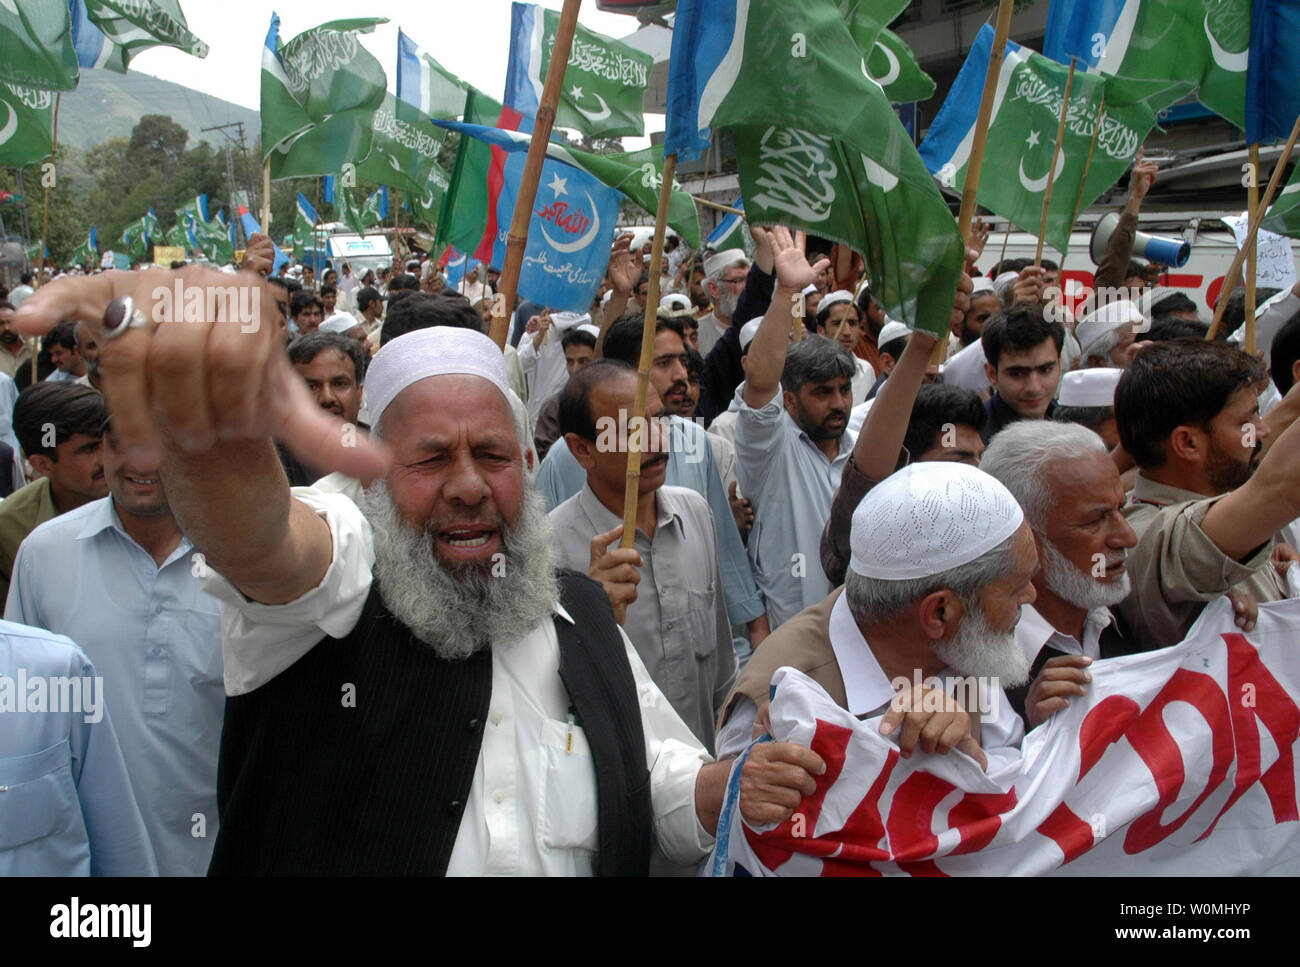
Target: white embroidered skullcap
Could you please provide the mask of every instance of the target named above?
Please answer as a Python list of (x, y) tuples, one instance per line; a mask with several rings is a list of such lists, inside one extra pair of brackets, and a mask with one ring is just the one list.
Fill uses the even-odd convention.
[(734, 264), (743, 263), (748, 266), (748, 259), (744, 250), (740, 248), (734, 248), (719, 252), (711, 256), (704, 261), (704, 268), (706, 276), (713, 277), (717, 275)]
[(739, 332), (739, 341), (742, 353), (746, 351), (756, 335), (763, 318), (764, 317), (760, 316), (751, 320), (742, 326)]
[(840, 289), (830, 292), (819, 301), (818, 308), (819, 313), (824, 309), (831, 306), (842, 303), (851, 304), (854, 302), (853, 294), (847, 290)]
[(600, 336), (600, 328), (590, 323), (579, 324), (576, 328), (577, 330), (587, 333), (598, 340)]
[(1107, 367), (1098, 367), (1068, 372), (1062, 378), (1058, 404), (1063, 407), (1113, 407), (1116, 388), (1123, 371), (1119, 368)]
[(978, 276), (972, 279), (973, 286), (971, 295), (973, 297), (982, 293), (995, 293), (995, 287), (994, 281), (986, 276)]
[(385, 344), (375, 355), (366, 373), (367, 402), (372, 424), (380, 420), (385, 410), (402, 390), (423, 379), (440, 375), (474, 375), (491, 382), (508, 399), (508, 381), (502, 352), (488, 336), (470, 329), (439, 326), (405, 333)]
[(1120, 300), (1104, 305), (1083, 317), (1078, 323), (1075, 329), (1075, 336), (1085, 354), (1093, 343), (1110, 332), (1128, 323), (1143, 323), (1143, 317), (1134, 303), (1127, 300)]
[(321, 332), (342, 334), (361, 324), (349, 312), (336, 312), (319, 324), (318, 328)]
[(668, 315), (682, 313), (690, 313), (692, 308), (690, 299), (682, 293), (671, 293), (661, 298), (658, 309)]
[(809, 284), (803, 289), (801, 293), (804, 298), (817, 293), (819, 291), (817, 286), (813, 284)]
[(993, 281), (993, 286), (994, 290), (1001, 290), (1005, 285), (1013, 283), (1019, 278), (1019, 273), (1014, 271), (1006, 271), (997, 276)]
[(1156, 286), (1143, 290), (1138, 301), (1138, 309), (1145, 316), (1150, 316), (1154, 308), (1169, 297), (1180, 294), (1179, 290), (1171, 287)]
[(850, 539), (851, 549), (850, 569), (860, 576), (884, 580), (906, 580), (933, 576), (973, 561), (1013, 535), (1025, 520), (1022, 510), (1010, 491), (995, 478), (969, 465), (941, 461), (914, 463), (891, 475), (867, 493), (853, 514)]
[(889, 320), (882, 328), (877, 340), (877, 346), (884, 346), (896, 339), (907, 336), (911, 331), (905, 324), (894, 320)]

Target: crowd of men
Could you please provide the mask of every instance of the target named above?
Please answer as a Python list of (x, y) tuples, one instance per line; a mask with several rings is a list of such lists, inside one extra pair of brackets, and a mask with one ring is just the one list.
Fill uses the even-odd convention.
[[(504, 351), (488, 335), (499, 270), (473, 271), (454, 287), (428, 257), (356, 277), (349, 266), (272, 268), (270, 240), (254, 236), (235, 281), (253, 289), (266, 326), (158, 317), (155, 288), (228, 286), (231, 276), (200, 266), (23, 282), (0, 303), (0, 569), (6, 588), (0, 679), (99, 681), (100, 715), (10, 701), (0, 733), (0, 780), (10, 804), (0, 872), (47, 874), (692, 874), (711, 849), (732, 760), (764, 732), (770, 680), (782, 665), (806, 671), (842, 706), (898, 740), (905, 756), (962, 752), (991, 767), (1088, 686), (1091, 662), (1179, 643), (1207, 603), (1227, 594), (1247, 630), (1260, 604), (1297, 593), (1300, 449), (1300, 289), (1262, 295), (1255, 356), (1239, 349), (1243, 302), (1234, 292), (1222, 338), (1209, 341), (1196, 305), (1131, 256), (1138, 213), (1156, 168), (1140, 162), (1096, 283), (1130, 295), (1069, 311), (1053, 264), (985, 258), (986, 229), (973, 231), (941, 365), (935, 336), (888, 319), (858, 263), (811, 251), (800, 232), (751, 225), (753, 248), (691, 254), (675, 242), (657, 280), (628, 235), (615, 242), (604, 285), (586, 314), (523, 303), (511, 316)], [(754, 824), (783, 822), (826, 767), (811, 749), (770, 741), (754, 745), (739, 775), (741, 811)], [(955, 696), (892, 686), (952, 672), (1006, 691), (993, 722)], [(648, 300), (659, 292), (644, 410), (638, 410), (638, 372)], [(635, 535), (624, 540), (627, 481), (636, 486)], [(627, 474), (631, 447), (642, 451), (639, 476)]]

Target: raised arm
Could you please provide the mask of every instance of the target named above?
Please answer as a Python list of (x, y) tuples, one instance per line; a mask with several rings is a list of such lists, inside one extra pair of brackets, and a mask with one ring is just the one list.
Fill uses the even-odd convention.
[[(744, 394), (744, 402), (753, 409), (761, 408), (772, 400), (778, 389), (787, 354), (789, 338), (794, 320), (792, 310), (795, 298), (801, 298), (802, 291), (830, 264), (826, 258), (810, 266), (803, 251), (804, 232), (792, 234), (788, 228), (777, 226), (770, 230), (777, 278), (777, 285), (770, 305), (749, 348)], [(767, 230), (754, 225), (750, 230), (756, 234)]]
[[(173, 513), (207, 563), (253, 600), (272, 605), (291, 601), (317, 584), (330, 564), (332, 542), (326, 523), (304, 504), (293, 500), (270, 440), (281, 439), (302, 461), (369, 480), (385, 473), (386, 451), (364, 437), (348, 435), (316, 405), (290, 367), (276, 326), (263, 324), (278, 317), (271, 291), (253, 272), (230, 275), (193, 266), (176, 271), (113, 272), (46, 285), (25, 302), (14, 323), (23, 333), (38, 334), (66, 317), (86, 321), (95, 331), (110, 413), (129, 456), (146, 465), (157, 459)], [(183, 308), (202, 303), (204, 321), (183, 321)]]
[(603, 355), (603, 340), (609, 328), (626, 310), (629, 300), (642, 273), (640, 258), (630, 252), (631, 234), (623, 234), (616, 239), (612, 249), (607, 272), (612, 285), (612, 294), (602, 316), (595, 354), (597, 359)]
[(1273, 537), (1284, 526), (1300, 516), (1300, 424), (1292, 423), (1273, 443), (1249, 480), (1219, 500), (1206, 513), (1200, 528), (1227, 557), (1240, 562)]

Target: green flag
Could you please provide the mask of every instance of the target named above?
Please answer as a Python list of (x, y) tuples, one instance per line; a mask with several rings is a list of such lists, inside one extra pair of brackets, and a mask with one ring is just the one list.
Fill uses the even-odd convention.
[(229, 239), (228, 229), (218, 218), (209, 221), (194, 223), (193, 234), (197, 247), (207, 260), (215, 264), (225, 264), (233, 261), (234, 251)]
[(0, 5), (0, 36), (3, 40), (3, 53), (0, 57), (0, 79), (18, 85), (49, 90), (74, 90), (79, 80), (79, 68), (71, 31), (71, 17), (68, 3), (57, 0), (1, 0)]
[(337, 178), (335, 190), (335, 206), (337, 220), (342, 222), (351, 230), (364, 237), (365, 224), (348, 188), (343, 187), (338, 183), (342, 180)]
[(101, 67), (120, 73), (126, 73), (130, 59), (143, 50), (159, 46), (173, 47), (200, 58), (207, 57), (208, 45), (191, 33), (178, 0), (82, 0), (87, 17), (104, 35), (105, 41), (95, 60), (94, 67)]
[[(1060, 253), (1067, 247), (1085, 172), (1081, 204), (1086, 206), (1115, 184), (1132, 163), (1147, 134), (1156, 124), (1156, 111), (1191, 88), (1164, 81), (1138, 81), (1075, 71), (1061, 149), (1053, 172), (1053, 156), (1068, 68), (1027, 48), (1009, 42), (1002, 68), (1002, 95), (994, 105), (977, 197), (980, 205), (1036, 233), (1040, 223), (1043, 199), (1049, 180), (1053, 183), (1045, 242)], [(966, 109), (983, 85), (994, 32), (985, 25), (938, 115), (931, 125), (920, 152), (943, 185), (958, 190), (964, 184), (974, 119)], [(1095, 125), (1100, 125), (1090, 166), (1087, 161)]]
[(881, 86), (890, 102), (899, 104), (927, 100), (935, 94), (936, 86), (932, 78), (922, 70), (912, 51), (898, 36), (888, 29), (882, 28), (865, 60), (865, 72)]
[(718, 26), (704, 5), (678, 3), (672, 59), (680, 64), (670, 82), (669, 144), (680, 144), (684, 133), (720, 126), (733, 128), (746, 216), (750, 224), (787, 224), (842, 243), (863, 253), (874, 293), (889, 314), (910, 326), (943, 335), (948, 329), (954, 294), (964, 259), (964, 246), (952, 214), (882, 90), (861, 72), (862, 53), (837, 6), (829, 0), (767, 0), (762, 6), (737, 4), (735, 23), (719, 41), (726, 57), (717, 60), (716, 45), (702, 46)]
[(436, 229), (444, 197), (449, 187), (449, 175), (441, 166), (436, 163), (430, 168), (423, 192), (408, 194), (406, 203), (416, 222), (428, 228)]
[(396, 91), (398, 98), (418, 109), (424, 118), (454, 119), (461, 115), (468, 86), (448, 71), (399, 29)]
[(368, 228), (380, 227), (387, 216), (388, 201), (386, 187), (382, 187), (369, 195), (359, 212), (361, 223)]
[(282, 46), (278, 42), (279, 19), (274, 15), (263, 52), (261, 86), (262, 157), (270, 159), (272, 178), (327, 175), (341, 171), (344, 165), (365, 158), (371, 149), (373, 116), (385, 101), (386, 76), (378, 60), (361, 45), (359, 37), (387, 20), (376, 18), (334, 21), (306, 31)]
[(73, 251), (70, 264), (82, 266), (89, 265), (96, 265), (98, 261), (97, 230), (93, 225), (87, 236)]
[[(487, 225), (489, 200), (487, 178), (492, 159), (490, 145), (471, 137), (461, 136), (448, 187), (444, 194), (437, 224), (437, 247), (450, 244), (465, 252), (474, 252), (481, 241)], [(466, 94), (464, 116), (465, 122), (491, 126), (497, 125), (502, 109), (502, 105), (473, 87)]]
[(1300, 164), (1297, 163), (1288, 182), (1277, 195), (1260, 224), (1261, 229), (1294, 238), (1300, 238)]
[(361, 179), (415, 193), (425, 191), (430, 166), (435, 165), (444, 137), (443, 130), (434, 125), (419, 110), (389, 94), (385, 94), (383, 103), (373, 116), (373, 138), (369, 155), (356, 165), (356, 176)]
[[(606, 36), (591, 31), (578, 24), (574, 36), (554, 124), (575, 129), (592, 136), (644, 135), (643, 102), (654, 57)], [(559, 12), (516, 1), (513, 6), (511, 47), (506, 86), (506, 103), (528, 117), (536, 116), (560, 18)]]
[[(632, 152), (602, 155), (567, 148), (576, 166), (584, 168), (602, 182), (622, 192), (652, 216), (657, 213), (658, 197), (663, 178), (663, 150), (651, 147)], [(697, 209), (691, 195), (683, 189), (675, 177), (673, 190), (670, 197), (668, 223), (692, 249), (700, 249), (701, 236)]]
[(166, 246), (177, 247), (188, 253), (191, 247), (187, 221), (181, 219), (169, 230), (165, 234), (164, 239)]
[(4, 121), (0, 126), (0, 164), (16, 167), (23, 167), (49, 159), (52, 153), (52, 130), (55, 94), (48, 90), (20, 86), (6, 82), (0, 85), (0, 108), (3, 112)]

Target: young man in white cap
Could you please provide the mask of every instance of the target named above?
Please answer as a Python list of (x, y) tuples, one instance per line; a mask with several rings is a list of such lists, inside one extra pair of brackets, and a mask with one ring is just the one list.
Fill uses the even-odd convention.
[(588, 313), (556, 312), (544, 311), (529, 321), (518, 348), (519, 361), (528, 383), (527, 402), (531, 421), (535, 424), (542, 405), (562, 388), (568, 377), (567, 366), (562, 340), (565, 333), (582, 325), (592, 323)]
[(707, 356), (727, 328), (731, 326), (739, 297), (744, 287), (750, 264), (743, 249), (729, 249), (711, 256), (704, 261), (706, 277), (705, 285), (712, 304), (711, 312), (699, 319), (699, 350), (702, 356)]
[(1078, 424), (1086, 427), (1101, 437), (1108, 450), (1113, 450), (1120, 443), (1114, 412), (1114, 393), (1123, 371), (1117, 368), (1099, 367), (1074, 371), (1063, 375), (1057, 405), (1052, 414), (1052, 419), (1058, 422)]
[(1148, 329), (1148, 323), (1134, 303), (1127, 300), (1118, 300), (1102, 306), (1084, 316), (1076, 325), (1075, 336), (1081, 348), (1081, 354), (1077, 368), (1113, 367), (1121, 370), (1127, 368), (1140, 346), (1135, 341), (1136, 333)]
[[(561, 338), (561, 346), (564, 354), (566, 370), (566, 381), (595, 358), (595, 352), (601, 329), (590, 323), (584, 323), (566, 331)], [(534, 439), (538, 460), (543, 461), (552, 444), (561, 436), (559, 425), (559, 398), (563, 391), (562, 388), (544, 402), (540, 408), (534, 428)]]
[[(225, 275), (192, 267), (181, 274), (138, 272), (48, 287), (29, 300), (18, 320), (35, 331), (69, 315), (97, 317), (106, 383), (128, 452), (160, 453), (170, 501), (211, 571), (204, 584), (224, 602), (227, 703), (218, 794), (223, 818), (210, 872), (286, 874), (638, 874), (646, 871), (653, 842), (675, 863), (695, 862), (709, 850), (730, 766), (710, 759), (655, 686), (616, 625), (603, 592), (583, 575), (555, 574), (544, 515), (527, 487), (499, 349), (482, 333), (440, 327), (412, 332), (381, 349), (368, 375), (375, 432), (386, 447), (342, 439), (296, 381), (269, 326), (251, 334), (232, 324), (150, 323), (152, 291), (159, 285), (223, 286)], [(767, 744), (749, 759), (741, 809), (751, 823), (781, 822), (809, 792), (825, 764), (807, 748)], [(270, 442), (277, 434), (305, 457), (373, 481), (359, 507), (344, 496), (288, 490)], [(262, 290), (264, 313), (275, 312), (270, 292)]]
[[(824, 296), (819, 302), (815, 318), (817, 334), (835, 340), (851, 354), (855, 354), (861, 335), (859, 312), (853, 301), (853, 294), (846, 290), (836, 290)], [(856, 371), (852, 379), (853, 398), (854, 404), (864, 403), (879, 374), (866, 360), (854, 355)]]
[[(852, 515), (852, 553), (845, 585), (773, 633), (744, 669), (723, 713), (717, 744), (724, 755), (747, 745), (763, 712), (772, 675), (781, 666), (793, 666), (814, 678), (840, 706), (869, 721), (884, 716), (881, 732), (900, 735), (907, 756), (919, 732), (925, 753), (959, 748), (977, 758), (995, 760), (999, 750), (1019, 747), (1024, 728), (1000, 690), (1024, 681), (1029, 667), (1013, 635), (1021, 607), (1035, 600), (1031, 578), (1038, 564), (1033, 538), (1019, 505), (1003, 485), (975, 468), (956, 463), (920, 463), (906, 467), (871, 490)], [(914, 711), (901, 732), (883, 726), (897, 724), (901, 706), (927, 679), (981, 678), (978, 707), (947, 707), (931, 721)], [(973, 721), (976, 708), (989, 709), (978, 731)]]

